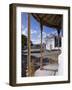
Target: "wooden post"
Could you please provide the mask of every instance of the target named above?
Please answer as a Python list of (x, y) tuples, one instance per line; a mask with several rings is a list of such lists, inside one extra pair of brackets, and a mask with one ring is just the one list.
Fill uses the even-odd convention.
[(59, 38), (60, 34), (60, 30), (57, 30), (58, 34), (58, 50), (59, 48), (59, 40), (60, 36)]
[[(57, 32), (58, 34), (58, 39), (57, 37), (58, 41), (58, 50), (59, 48), (59, 42), (60, 30), (58, 28)], [(57, 54), (57, 59), (58, 57), (58, 52)], [(58, 64), (58, 61), (57, 62)]]
[(30, 14), (28, 14), (28, 54), (27, 65), (28, 71), (27, 69), (28, 73), (27, 71), (29, 77), (30, 75), (31, 77), (31, 71), (30, 73), (31, 69), (31, 60), (30, 56), (31, 58), (30, 51)]
[(41, 30), (41, 50), (40, 48), (41, 52), (40, 64), (40, 69), (42, 69), (43, 65), (42, 63), (43, 61), (42, 62), (43, 58), (43, 54), (42, 43), (42, 36), (43, 26), (41, 22), (40, 26)]

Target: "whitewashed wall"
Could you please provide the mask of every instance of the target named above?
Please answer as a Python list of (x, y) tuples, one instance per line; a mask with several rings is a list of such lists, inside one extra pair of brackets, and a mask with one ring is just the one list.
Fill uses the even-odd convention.
[(49, 50), (54, 49), (54, 38), (50, 38), (50, 40), (49, 38), (46, 45), (46, 49)]
[[(46, 44), (46, 48), (47, 50), (58, 49), (59, 48), (58, 47), (55, 47), (55, 42), (54, 37), (49, 39), (48, 40)], [(61, 48), (60, 46), (59, 49), (61, 49)]]

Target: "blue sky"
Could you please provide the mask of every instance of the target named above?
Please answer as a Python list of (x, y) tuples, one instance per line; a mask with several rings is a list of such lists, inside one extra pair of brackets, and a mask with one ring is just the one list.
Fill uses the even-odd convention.
[[(41, 40), (40, 35), (41, 35), (40, 30), (40, 23), (37, 21), (36, 20), (31, 14), (30, 19), (30, 23), (31, 25), (30, 26), (31, 34), (30, 38), (31, 36), (30, 40), (34, 43), (32, 44), (39, 44), (40, 42), (40, 38)], [(21, 14), (21, 27), (22, 35), (23, 33), (26, 37), (27, 36), (28, 28), (28, 14), (23, 12)], [(42, 32), (43, 36), (43, 43), (45, 41), (45, 37), (50, 35), (51, 34), (56, 34), (57, 36), (57, 32), (56, 29), (44, 26), (43, 27), (43, 34)]]

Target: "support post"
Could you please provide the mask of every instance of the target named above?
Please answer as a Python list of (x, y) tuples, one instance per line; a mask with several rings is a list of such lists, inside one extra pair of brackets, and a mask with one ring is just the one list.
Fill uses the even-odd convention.
[(43, 26), (41, 22), (40, 26), (41, 30), (41, 42), (40, 47), (41, 47), (40, 51), (41, 51), (40, 63), (40, 68), (41, 70), (43, 66), (42, 61), (43, 63), (43, 54), (42, 43), (42, 36)]
[(58, 50), (59, 48), (59, 40), (60, 34), (60, 30), (57, 30), (58, 34)]
[(27, 63), (27, 67), (28, 71), (27, 69), (28, 76), (31, 76), (31, 59), (30, 56), (31, 58), (30, 51), (30, 45), (31, 47), (30, 42), (30, 14), (28, 14), (28, 56)]

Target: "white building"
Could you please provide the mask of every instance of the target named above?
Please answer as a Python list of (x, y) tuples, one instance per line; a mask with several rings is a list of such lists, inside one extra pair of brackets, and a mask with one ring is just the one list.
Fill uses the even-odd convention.
[(60, 35), (59, 40), (58, 42), (58, 36), (54, 35), (49, 35), (51, 36), (47, 36), (45, 39), (46, 43), (46, 49), (48, 50), (57, 49), (61, 49), (61, 39), (62, 37)]
[[(58, 57), (58, 64), (54, 63), (53, 64), (48, 64), (49, 65), (43, 66), (43, 70), (40, 70), (40, 68), (36, 70), (36, 72), (35, 72), (35, 76), (54, 76), (55, 75), (55, 76), (61, 76), (64, 75), (66, 69), (64, 66), (67, 65), (65, 64), (66, 61), (65, 61), (65, 59), (63, 59), (64, 57), (63, 56), (64, 55), (64, 48), (63, 45), (64, 43), (63, 42), (64, 42), (62, 37), (60, 37), (62, 42), (62, 44), (61, 47), (59, 47), (61, 49), (61, 54), (59, 55), (59, 57)], [(50, 47), (47, 47), (48, 46), (48, 44), (50, 45), (51, 43), (53, 47), (51, 49), (58, 49), (58, 47), (54, 47), (55, 39), (54, 38), (55, 38), (55, 36), (52, 36), (52, 37), (50, 36), (45, 39), (47, 39), (47, 43), (48, 43), (46, 46), (47, 49), (50, 49)], [(56, 72), (57, 69), (58, 71)], [(51, 69), (49, 70), (49, 69)], [(50, 70), (51, 70), (51, 71)]]

